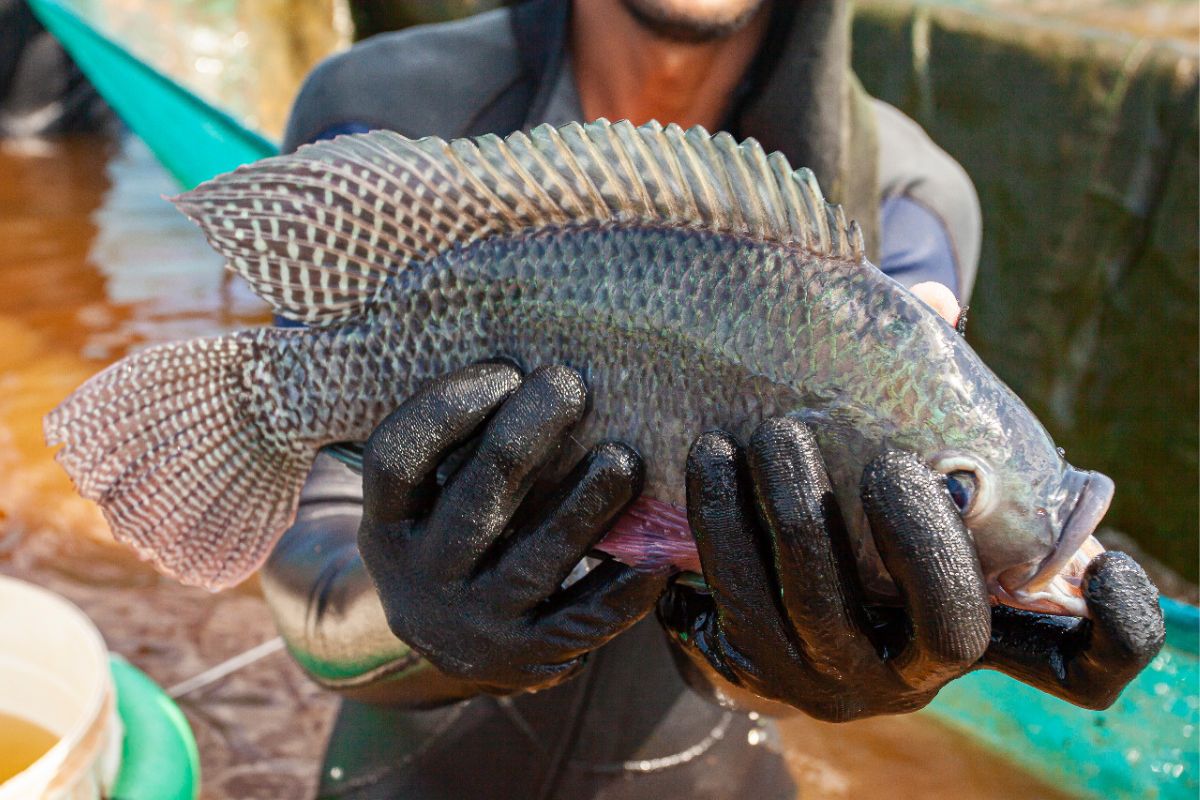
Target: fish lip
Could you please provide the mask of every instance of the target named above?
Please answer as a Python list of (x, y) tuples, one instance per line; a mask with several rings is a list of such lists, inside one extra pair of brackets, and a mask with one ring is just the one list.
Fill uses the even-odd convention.
[(1072, 509), (1062, 526), (1062, 530), (1055, 548), (1041, 563), (1032, 576), (1019, 586), (1007, 590), (1014, 595), (1035, 592), (1047, 586), (1072, 559), (1081, 546), (1090, 538), (1107, 511), (1113, 497), (1115, 486), (1111, 479), (1101, 473), (1090, 471), (1085, 473), (1085, 480)]

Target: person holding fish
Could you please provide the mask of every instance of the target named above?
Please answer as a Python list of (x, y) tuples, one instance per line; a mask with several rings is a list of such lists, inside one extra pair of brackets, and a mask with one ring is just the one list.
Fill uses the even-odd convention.
[[(1155, 606), (1152, 586), (1127, 558), (1102, 556), (1089, 575), (1093, 623), (988, 606), (973, 545), (954, 504), (968, 502), (973, 485), (945, 487), (912, 459), (896, 453), (873, 465), (864, 484), (872, 530), (908, 604), (901, 608), (868, 605), (855, 578), (837, 509), (826, 504), (828, 478), (811, 433), (791, 420), (767, 420), (744, 447), (725, 433), (699, 437), (687, 462), (688, 507), (709, 592), (660, 584), (610, 560), (558, 593), (561, 573), (576, 563), (637, 493), (642, 471), (637, 454), (610, 444), (593, 450), (559, 491), (565, 498), (532, 540), (548, 552), (541, 558), (497, 558), (495, 540), (526, 516), (519, 508), (540, 467), (585, 414), (586, 390), (562, 368), (541, 369), (523, 378), (508, 365), (490, 365), (438, 378), (376, 430), (370, 450), (385, 467), (365, 471), (363, 487), (328, 461), (311, 478), (298, 522), (268, 562), (265, 584), (285, 636), (317, 680), (347, 696), (323, 770), (322, 796), (728, 797), (753, 787), (759, 797), (790, 797), (794, 791), (778, 753), (751, 732), (768, 724), (728, 709), (794, 708), (832, 720), (919, 709), (948, 681), (983, 663), (1082, 704), (1105, 705), (1157, 650), (1154, 633), (1137, 640)], [(823, 186), (862, 225), (870, 258), (906, 286), (935, 281), (965, 302), (973, 283), (980, 233), (977, 202), (967, 176), (906, 117), (861, 92), (848, 64), (848, 10), (842, 1), (537, 0), (458, 23), (376, 37), (319, 67), (298, 96), (285, 147), (382, 126), (409, 136), (469, 136), (603, 117), (728, 129), (813, 170)], [(398, 476), (429, 477), (452, 444), (474, 437), (481, 443), (458, 475), (462, 493), (451, 502)], [(425, 544), (417, 550), (388, 542), (387, 526), (415, 517)], [(542, 628), (529, 623), (528, 608), (559, 603), (572, 621)], [(466, 529), (493, 548), (465, 553), (447, 544)], [(927, 283), (928, 296), (953, 323), (957, 305)], [(366, 488), (366, 517), (359, 523), (358, 493)], [(635, 624), (658, 601), (658, 619)], [(350, 789), (363, 775), (375, 776), (367, 789)]]
[[(921, 709), (948, 682), (976, 668), (996, 669), (1084, 707), (1107, 707), (1163, 644), (1156, 590), (1132, 559), (1100, 549), (1090, 537), (1114, 490), (1107, 477), (1072, 468), (1028, 410), (987, 370), (952, 327), (972, 285), (979, 240), (978, 204), (963, 172), (901, 113), (864, 95), (848, 66), (848, 9), (837, 0), (532, 0), (464, 21), (374, 38), (318, 67), (296, 101), (284, 150), (320, 143), (206, 183), (177, 202), (280, 315), (311, 330), (270, 329), (146, 351), (92, 380), (47, 419), (47, 432), (82, 491), (99, 499), (116, 533), (175, 576), (214, 588), (238, 581), (266, 559), (272, 531), (290, 522), (294, 491), (321, 445), (367, 439), (364, 449), (330, 448), (362, 475), (318, 455), (293, 524), (266, 561), (262, 586), (291, 652), (316, 681), (346, 697), (327, 751), (320, 796), (358, 798), (794, 797), (768, 716), (798, 711), (834, 722)], [(136, 432), (128, 414), (102, 422), (131, 396), (163, 399), (162, 423)], [(813, 175), (846, 213), (824, 204)], [(603, 116), (631, 123), (568, 124)], [(132, 501), (147, 480), (161, 489)], [(188, 375), (183, 392), (161, 382)]]

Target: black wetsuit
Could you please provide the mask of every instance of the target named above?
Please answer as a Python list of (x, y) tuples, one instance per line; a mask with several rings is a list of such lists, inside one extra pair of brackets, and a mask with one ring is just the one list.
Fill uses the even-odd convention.
[[(365, 798), (585, 797), (616, 798), (789, 798), (796, 795), (770, 721), (721, 707), (684, 684), (656, 619), (646, 619), (592, 655), (582, 675), (554, 689), (507, 698), (483, 696), (460, 700), (430, 666), (392, 635), (357, 552), (354, 533), (361, 510), (361, 484), (349, 471), (322, 456), (304, 492), (297, 523), (282, 540), (264, 572), (265, 592), (292, 652), (316, 681), (347, 696), (332, 736), (322, 774), (321, 796)], [(965, 300), (973, 281), (979, 242), (978, 204), (966, 174), (912, 122), (891, 107), (871, 99), (862, 137), (847, 136), (833, 123), (848, 95), (848, 36), (841, 2), (796, 3), (796, 19), (818, 20), (828, 29), (815, 36), (778, 12), (768, 42), (736, 98), (726, 128), (787, 153), (795, 165), (813, 166), (824, 186), (842, 187), (849, 206), (857, 204), (875, 238), (877, 263), (903, 283), (940, 279)], [(378, 36), (319, 66), (296, 101), (284, 149), (340, 133), (387, 127), (409, 136), (503, 134), (543, 122), (564, 123), (581, 115), (565, 40), (570, 5), (564, 0), (534, 0), (514, 10), (499, 10), (461, 22)], [(798, 65), (816, 54), (829, 68), (821, 75), (800, 74)]]

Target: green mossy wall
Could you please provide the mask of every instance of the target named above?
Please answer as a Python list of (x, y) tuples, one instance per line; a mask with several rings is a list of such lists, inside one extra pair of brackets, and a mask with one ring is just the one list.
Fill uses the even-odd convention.
[(858, 4), (854, 35), (855, 67), (867, 90), (912, 115), (971, 174), (980, 195), (985, 229), (979, 279), (971, 302), (970, 341), (984, 358), (1040, 416), (1075, 465), (1107, 472), (1119, 487), (1105, 524), (1129, 533), (1150, 552), (1195, 582), (1198, 575), (1198, 491), (1198, 214), (1197, 53), (1182, 43), (1146, 40), (980, 10), (875, 0)]

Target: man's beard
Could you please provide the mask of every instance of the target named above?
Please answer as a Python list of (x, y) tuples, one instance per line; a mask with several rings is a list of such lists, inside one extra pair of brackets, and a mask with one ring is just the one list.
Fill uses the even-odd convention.
[(717, 41), (727, 37), (744, 27), (755, 15), (767, 0), (757, 0), (732, 17), (720, 19), (707, 18), (674, 9), (665, 0), (620, 0), (624, 6), (639, 24), (661, 38), (677, 42), (702, 43)]

